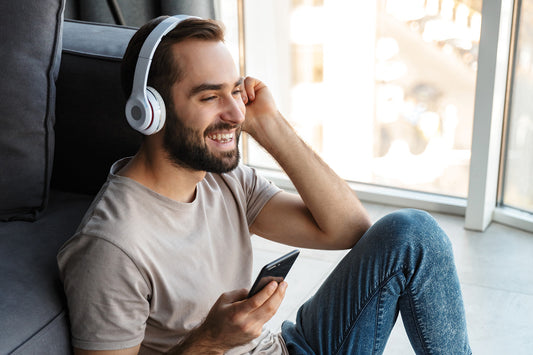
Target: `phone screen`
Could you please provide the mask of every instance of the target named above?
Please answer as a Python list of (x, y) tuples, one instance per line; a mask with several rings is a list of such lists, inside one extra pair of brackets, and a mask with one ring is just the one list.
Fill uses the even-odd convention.
[(273, 281), (279, 282), (283, 281), (289, 271), (294, 263), (299, 254), (299, 250), (294, 250), (289, 253), (265, 265), (262, 269), (254, 283), (248, 295), (248, 298), (254, 295), (270, 282)]

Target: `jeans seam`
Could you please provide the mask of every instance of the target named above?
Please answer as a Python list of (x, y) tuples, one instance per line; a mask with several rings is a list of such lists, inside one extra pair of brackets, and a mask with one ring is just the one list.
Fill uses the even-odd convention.
[(372, 290), (362, 303), (363, 306), (357, 310), (357, 317), (350, 322), (350, 326), (346, 328), (347, 330), (342, 335), (343, 340), (339, 344), (337, 348), (334, 352), (334, 354), (339, 354), (341, 349), (345, 342), (348, 337), (347, 335), (352, 332), (356, 323), (360, 316), (368, 305), (369, 300), (371, 300), (384, 286), (386, 284), (393, 278), (404, 270), (404, 266), (403, 265), (398, 268), (385, 277), (383, 281), (378, 284), (376, 288)]
[(424, 354), (431, 354), (431, 351), (427, 351), (430, 347), (427, 342), (423, 332), (419, 325), (421, 323), (417, 316), (416, 311), (415, 313), (416, 303), (414, 297), (410, 289), (407, 289), (407, 293), (409, 294), (408, 299), (410, 306), (410, 311), (413, 318), (417, 320), (415, 324), (415, 328), (418, 336), (422, 343), (422, 347), (424, 352)]
[(378, 345), (378, 332), (380, 316), (380, 311), (381, 297), (383, 288), (380, 288), (379, 290), (377, 303), (376, 306), (375, 330), (374, 335), (374, 341), (372, 349), (372, 354), (374, 354)]

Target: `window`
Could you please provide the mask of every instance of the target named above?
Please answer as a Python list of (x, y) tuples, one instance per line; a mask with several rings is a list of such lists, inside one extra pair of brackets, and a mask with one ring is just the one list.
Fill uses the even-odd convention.
[[(254, 75), (266, 82), (273, 92), (281, 111), (299, 133), (343, 178), (352, 181), (461, 197), (467, 197), (478, 50), (481, 21), (481, 1), (431, 0), (384, 0), (376, 2), (345, 0), (275, 0), (271, 1), (246, 1), (246, 58), (247, 74)], [(249, 142), (248, 163), (257, 167), (277, 169), (276, 164), (255, 143)]]
[[(280, 109), (301, 135), (341, 176), (352, 182), (360, 197), (365, 200), (464, 215), (466, 228), (484, 230), (492, 220), (533, 232), (533, 142), (533, 108), (529, 102), (533, 77), (532, 4), (519, 0), (438, 0), (380, 0), (373, 2), (346, 0), (240, 0), (219, 2), (223, 22), (230, 23), (236, 56), (246, 68), (245, 74), (258, 76), (270, 86)], [(261, 168), (265, 174), (282, 187), (291, 186), (274, 161), (251, 139), (244, 140), (246, 163)], [(243, 20), (245, 33), (236, 31), (237, 18)], [(244, 9), (239, 17), (236, 8)]]
[(502, 203), (507, 206), (527, 211), (533, 213), (533, 102), (532, 98), (533, 94), (533, 4), (528, 1), (521, 1), (519, 16), (517, 23), (516, 42), (512, 69), (511, 92), (508, 114), (509, 119), (508, 125), (505, 155), (503, 162)]

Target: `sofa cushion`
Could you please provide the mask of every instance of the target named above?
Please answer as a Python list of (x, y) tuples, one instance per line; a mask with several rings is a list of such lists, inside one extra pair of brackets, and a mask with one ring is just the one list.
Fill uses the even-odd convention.
[(60, 61), (62, 18), (64, 4), (62, 0), (18, 0), (0, 2), (0, 53), (2, 53), (2, 68), (0, 75), (0, 140), (0, 220), (24, 219), (33, 221), (39, 211), (43, 210), (47, 201), (52, 164), (54, 135), (53, 127), (54, 121), (55, 83)]
[(140, 145), (141, 135), (129, 127), (124, 114), (125, 100), (121, 87), (120, 68), (122, 57), (129, 41), (137, 29), (110, 25), (96, 24), (74, 21), (65, 21), (64, 28), (62, 61), (57, 86), (56, 125), (56, 145), (52, 186), (56, 189), (73, 192), (95, 194), (104, 183), (112, 163), (122, 157), (135, 154)]
[(59, 248), (74, 233), (93, 197), (89, 196), (52, 191), (48, 207), (39, 220), (32, 222), (20, 221), (0, 222), (0, 354), (70, 354), (70, 349), (68, 319), (64, 295), (57, 268), (56, 255)]

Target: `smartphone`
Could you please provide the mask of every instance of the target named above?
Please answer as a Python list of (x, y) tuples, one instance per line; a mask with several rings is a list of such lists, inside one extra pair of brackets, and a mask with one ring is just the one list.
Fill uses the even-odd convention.
[(273, 281), (279, 282), (283, 281), (298, 256), (300, 252), (296, 249), (285, 255), (265, 265), (261, 270), (258, 276), (249, 292), (248, 299), (254, 295), (270, 282)]

